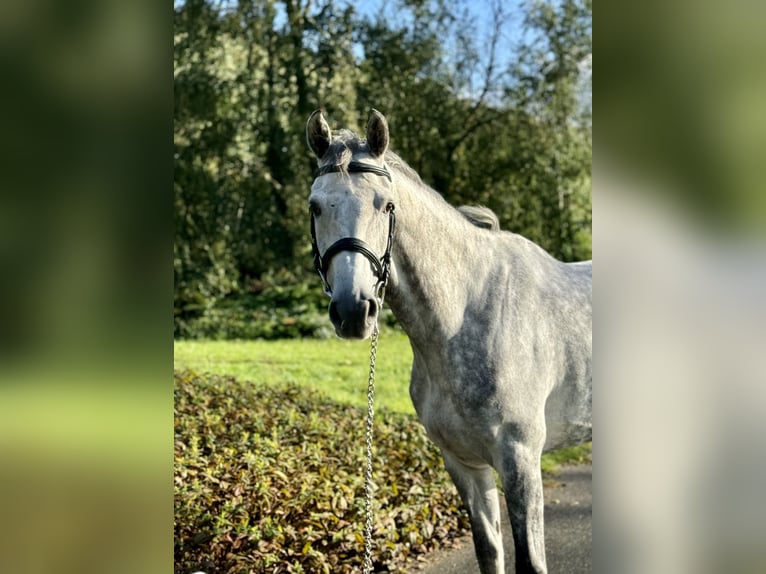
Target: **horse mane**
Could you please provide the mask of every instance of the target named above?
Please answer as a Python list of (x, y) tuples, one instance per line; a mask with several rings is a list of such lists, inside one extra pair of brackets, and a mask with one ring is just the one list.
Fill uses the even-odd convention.
[[(493, 211), (483, 206), (475, 206), (465, 205), (457, 208), (457, 211), (474, 226), (494, 231), (500, 231), (499, 219)], [(388, 165), (418, 185), (432, 192), (435, 192), (431, 188), (424, 183), (417, 172), (395, 153), (390, 150), (386, 152), (385, 158)], [(442, 196), (436, 192), (440, 199)]]
[(495, 213), (488, 208), (481, 206), (476, 206), (464, 205), (457, 208), (459, 212), (475, 226), (493, 231), (497, 231), (500, 230), (499, 220)]
[(392, 151), (388, 150), (385, 155), (386, 162), (389, 166), (420, 186), (429, 188), (422, 180), (419, 174), (410, 166), (402, 158)]
[[(358, 153), (369, 153), (369, 147), (366, 140), (361, 138), (352, 131), (347, 129), (341, 129), (334, 133), (331, 143), (321, 161), (321, 166), (330, 165), (339, 167), (342, 174), (346, 173), (353, 156)], [(500, 229), (498, 217), (489, 209), (481, 206), (461, 206), (456, 209), (471, 223), (477, 227), (495, 231)], [(387, 165), (420, 187), (428, 190), (437, 195), (443, 200), (441, 196), (424, 183), (418, 173), (393, 151), (387, 150), (385, 154), (385, 161)]]

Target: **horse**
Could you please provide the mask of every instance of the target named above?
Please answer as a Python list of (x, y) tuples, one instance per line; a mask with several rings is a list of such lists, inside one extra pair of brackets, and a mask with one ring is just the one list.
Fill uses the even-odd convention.
[(468, 511), (476, 555), (481, 574), (505, 573), (500, 521), (500, 505), (494, 469), (500, 477), (512, 529), (517, 573), (547, 573), (543, 518), (544, 503), (540, 459), (543, 452), (592, 440), (592, 261), (563, 263), (520, 235), (500, 230), (493, 212), (480, 208), (456, 209), (422, 181), (418, 174), (389, 148), (389, 126), (382, 113), (371, 109), (364, 139), (346, 129), (332, 132), (320, 109), (309, 116), (305, 138), (318, 163), (309, 199), (314, 262), (330, 299), (329, 316), (338, 337), (360, 339), (372, 336), (381, 309), (382, 289), (394, 315), (409, 338), (413, 353), (409, 395), (430, 439), (440, 448), (444, 463)]

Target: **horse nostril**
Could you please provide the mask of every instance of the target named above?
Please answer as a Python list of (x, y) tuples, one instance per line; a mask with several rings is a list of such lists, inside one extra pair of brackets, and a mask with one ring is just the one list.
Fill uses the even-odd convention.
[(354, 297), (340, 298), (336, 301), (332, 301), (329, 306), (329, 315), (338, 335), (344, 338), (363, 338), (369, 335), (369, 331), (377, 320), (380, 307), (379, 302), (374, 299), (358, 299)]

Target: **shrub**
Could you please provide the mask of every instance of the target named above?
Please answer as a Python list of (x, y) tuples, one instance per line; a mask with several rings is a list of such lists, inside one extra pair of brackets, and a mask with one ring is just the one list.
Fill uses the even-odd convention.
[[(261, 387), (229, 378), (176, 372), (175, 381), (174, 543), (176, 572), (201, 570), (230, 574), (257, 572), (349, 572), (361, 570), (363, 555), (363, 480), (365, 411), (333, 402), (314, 392), (295, 386)], [(430, 443), (415, 416), (382, 412), (375, 414), (375, 494), (374, 561), (376, 571), (402, 572), (406, 559), (449, 544), (452, 539), (467, 532), (469, 521), (443, 465), (438, 450)]]
[[(301, 280), (293, 274), (285, 271), (251, 283), (249, 293), (232, 295), (218, 300), (193, 317), (181, 321), (176, 319), (175, 336), (185, 339), (229, 340), (234, 339), (280, 339), (310, 337), (327, 338), (335, 336), (327, 311), (329, 300), (319, 286), (319, 279), (312, 276), (313, 281)], [(380, 321), (382, 326), (396, 326), (396, 320), (388, 308), (384, 308)]]

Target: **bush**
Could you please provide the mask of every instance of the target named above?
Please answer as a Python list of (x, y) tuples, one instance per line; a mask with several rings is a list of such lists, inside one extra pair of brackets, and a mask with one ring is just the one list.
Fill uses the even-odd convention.
[[(301, 282), (294, 274), (283, 272), (253, 283), (249, 293), (229, 296), (206, 309), (198, 316), (181, 322), (177, 319), (175, 328), (176, 336), (183, 339), (227, 340), (236, 339), (281, 339), (311, 337), (316, 338), (327, 338), (336, 336), (327, 313), (329, 300), (319, 286), (318, 278), (313, 282)], [(396, 327), (396, 321), (390, 310), (385, 308), (380, 319), (381, 326)]]
[[(231, 574), (254, 572), (349, 572), (361, 570), (363, 558), (364, 490), (364, 410), (333, 403), (317, 393), (295, 386), (262, 388), (230, 378), (175, 373), (175, 402), (174, 527), (176, 572), (202, 571)], [(468, 520), (436, 448), (428, 440), (418, 420), (412, 416), (382, 412), (375, 415), (375, 493), (374, 562), (376, 571), (401, 572), (406, 559), (442, 546), (468, 531)]]
[(176, 323), (176, 335), (181, 338), (196, 339), (267, 339), (332, 336), (333, 330), (327, 318), (327, 300), (319, 286), (302, 281), (293, 273), (284, 270), (276, 274), (251, 283), (248, 293), (238, 294), (219, 300), (197, 316), (187, 320), (182, 324)]

